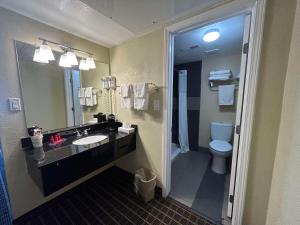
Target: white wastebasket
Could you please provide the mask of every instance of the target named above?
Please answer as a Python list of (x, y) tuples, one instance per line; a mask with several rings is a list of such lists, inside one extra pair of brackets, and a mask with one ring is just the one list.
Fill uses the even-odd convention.
[(156, 180), (157, 176), (150, 170), (143, 168), (136, 170), (135, 174), (135, 178), (134, 183), (136, 193), (140, 195), (146, 203), (147, 202), (151, 200), (154, 199), (155, 189), (156, 184)]

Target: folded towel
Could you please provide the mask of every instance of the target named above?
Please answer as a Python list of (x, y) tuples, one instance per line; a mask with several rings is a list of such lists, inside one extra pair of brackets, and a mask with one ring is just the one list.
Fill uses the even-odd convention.
[(131, 85), (129, 84), (122, 84), (120, 87), (120, 93), (121, 97), (125, 98), (129, 96), (130, 88), (131, 90)]
[(231, 70), (220, 70), (216, 71), (211, 71), (210, 74), (213, 75), (217, 75), (228, 74), (232, 74)]
[(143, 98), (145, 97), (148, 92), (148, 85), (145, 83), (138, 83), (133, 85), (134, 97)]
[(148, 84), (144, 83), (138, 83), (140, 84), (135, 84), (133, 85), (134, 97), (134, 109), (141, 110), (146, 110), (148, 109), (149, 99), (149, 95)]
[(125, 109), (129, 109), (132, 108), (133, 105), (133, 101), (132, 97), (122, 98), (122, 96), (120, 100), (121, 104), (121, 108)]
[(85, 106), (83, 105), (87, 105), (86, 104), (85, 98), (79, 98), (80, 105)]
[(121, 97), (120, 101), (121, 105), (121, 108), (125, 109), (129, 109), (132, 108), (133, 104), (133, 98), (132, 89), (132, 85), (130, 84), (122, 84), (120, 88), (120, 93)]
[(226, 80), (230, 79), (232, 74), (225, 74), (223, 75), (210, 75), (208, 78), (208, 80), (212, 81), (213, 80)]
[(134, 98), (134, 109), (139, 110), (148, 110), (149, 98), (148, 94), (145, 98)]
[(87, 98), (91, 98), (93, 93), (92, 90), (93, 92), (93, 87), (88, 87), (86, 88), (85, 89), (85, 97)]
[(79, 98), (84, 98), (85, 96), (85, 88), (79, 88), (78, 95)]
[(220, 85), (219, 88), (219, 93), (218, 91), (219, 97), (219, 105), (233, 105), (234, 101), (234, 93), (235, 85), (233, 84), (231, 85)]

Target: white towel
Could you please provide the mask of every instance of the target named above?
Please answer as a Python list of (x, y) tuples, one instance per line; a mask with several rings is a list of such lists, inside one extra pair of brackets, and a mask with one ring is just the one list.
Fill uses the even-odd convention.
[(93, 105), (97, 105), (97, 96), (98, 90), (96, 89), (92, 89), (92, 93)]
[(134, 97), (142, 98), (146, 97), (146, 96), (148, 92), (148, 85), (145, 83), (138, 83), (133, 85)]
[(219, 93), (218, 91), (219, 97), (219, 105), (233, 105), (234, 101), (234, 93), (235, 85), (233, 84), (231, 85), (220, 85), (219, 88)]
[(220, 70), (216, 71), (211, 71), (210, 74), (213, 75), (219, 75), (228, 74), (232, 74), (231, 70)]
[(224, 80), (222, 81), (230, 79), (232, 75), (233, 74), (223, 74), (221, 75), (210, 75), (208, 78), (208, 80), (213, 80), (211, 81), (216, 80)]
[(132, 108), (133, 105), (133, 101), (132, 97), (122, 98), (122, 96), (120, 100), (121, 104), (121, 108), (125, 109), (129, 109)]
[(130, 84), (122, 84), (120, 87), (120, 94), (122, 98), (125, 98), (129, 96), (129, 90), (131, 86)]
[(84, 98), (85, 96), (85, 88), (79, 88), (78, 93), (78, 97), (80, 98)]
[(84, 105), (82, 106), (86, 105), (86, 103), (85, 98), (79, 98), (80, 105)]
[(133, 107), (133, 100), (132, 85), (130, 84), (122, 84), (120, 88), (121, 88), (120, 92), (121, 98), (120, 100), (121, 104), (121, 108), (125, 109), (129, 109)]
[(148, 109), (149, 99), (149, 95), (148, 84), (144, 83), (138, 83), (140, 84), (135, 84), (133, 85), (134, 97), (134, 109), (141, 110), (146, 110)]
[(89, 87), (85, 88), (85, 102), (86, 106), (91, 106), (95, 105), (93, 103), (93, 87)]
[(93, 91), (93, 87), (88, 87), (86, 88), (85, 89), (85, 97), (88, 98), (92, 97), (93, 92), (91, 91)]

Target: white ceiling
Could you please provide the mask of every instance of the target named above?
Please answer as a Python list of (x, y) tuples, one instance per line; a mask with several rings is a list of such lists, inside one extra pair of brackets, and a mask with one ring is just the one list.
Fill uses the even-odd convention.
[(105, 46), (110, 47), (117, 45), (131, 38), (158, 28), (171, 21), (208, 7), (214, 6), (228, 0), (134, 0), (0, 0), (0, 6), (4, 7), (21, 14), (44, 23), (86, 39)]
[[(242, 49), (243, 38), (244, 16), (237, 16), (206, 26), (183, 33), (175, 37), (175, 41), (174, 58), (175, 64), (187, 63), (188, 62), (198, 61), (210, 55), (215, 54), (223, 55), (230, 54), (241, 53)], [(204, 42), (202, 38), (205, 33), (212, 29), (218, 29), (220, 33), (220, 37), (216, 41), (209, 43)]]

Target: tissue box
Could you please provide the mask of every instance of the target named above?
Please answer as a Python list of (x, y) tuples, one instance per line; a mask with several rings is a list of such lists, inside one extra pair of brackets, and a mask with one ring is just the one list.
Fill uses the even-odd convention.
[(128, 134), (133, 133), (135, 130), (135, 128), (129, 128), (119, 127), (118, 130), (118, 132), (120, 132)]

